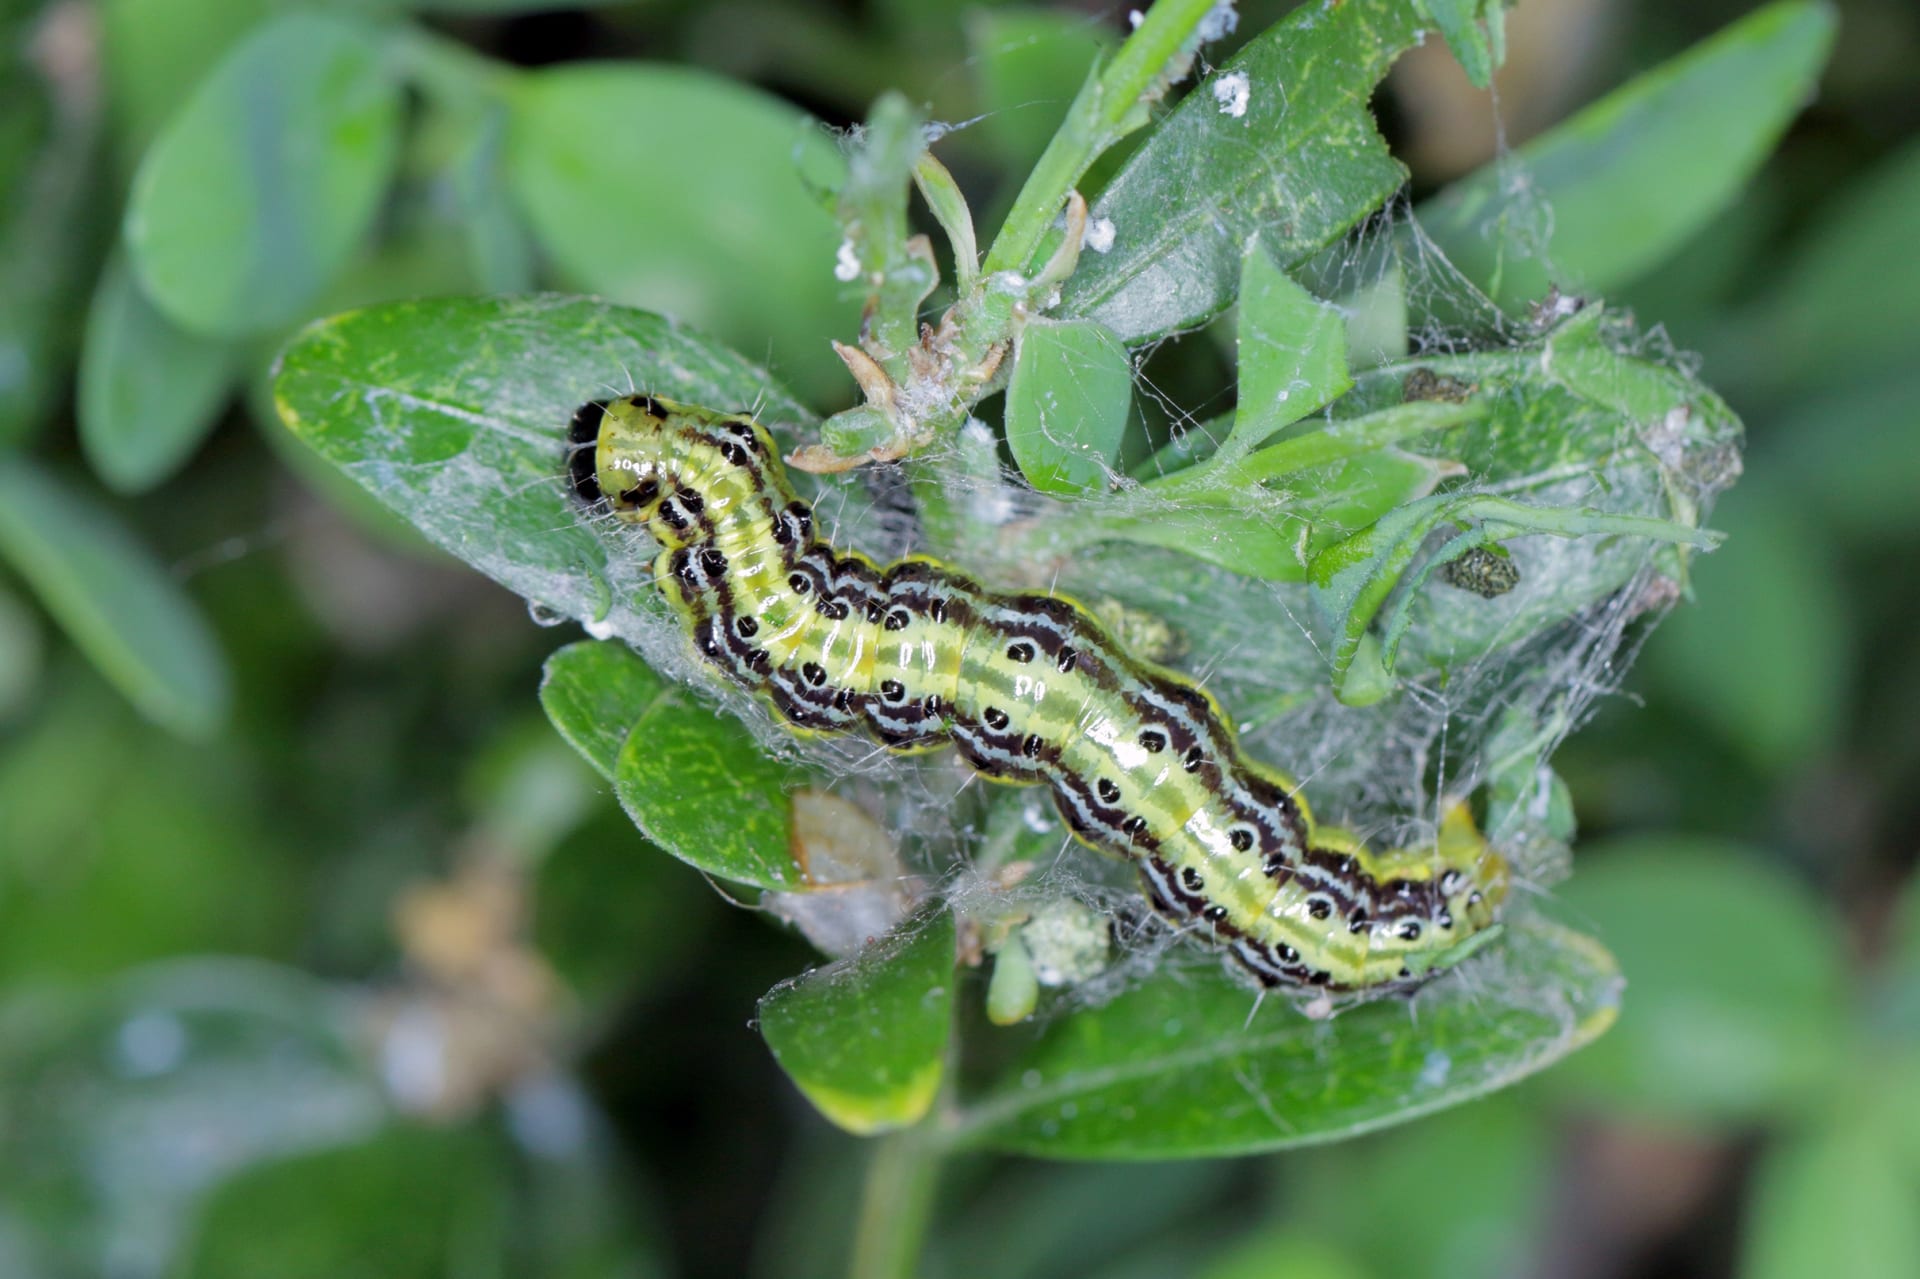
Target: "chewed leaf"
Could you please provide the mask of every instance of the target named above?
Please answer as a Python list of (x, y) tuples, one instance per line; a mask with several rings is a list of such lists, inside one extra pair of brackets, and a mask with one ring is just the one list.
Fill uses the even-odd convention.
[(566, 489), (567, 424), (580, 403), (633, 388), (698, 403), (744, 408), (758, 403), (761, 419), (777, 427), (811, 420), (811, 415), (758, 368), (716, 342), (658, 315), (587, 299), (537, 297), (449, 299), (391, 304), (331, 317), (302, 331), (282, 357), (274, 393), (288, 428), (440, 546), (510, 589), (565, 616), (598, 622), (605, 631), (642, 644), (661, 641), (661, 630), (644, 626), (645, 614), (660, 607), (638, 544), (620, 530), (585, 517)]
[(1454, 56), (1475, 86), (1483, 90), (1490, 87), (1494, 70), (1503, 63), (1505, 51), (1504, 17), (1506, 9), (1502, 0), (1429, 0), (1427, 6)]
[(1238, 404), (1232, 433), (1220, 451), (1229, 458), (1254, 448), (1275, 431), (1332, 402), (1350, 388), (1345, 327), (1339, 312), (1316, 298), (1281, 271), (1264, 248), (1256, 243), (1247, 253), (1241, 275), (1238, 345)]
[(1379, 1000), (1316, 1022), (1283, 1007), (1254, 1008), (1255, 993), (1219, 972), (1162, 972), (1106, 1005), (1060, 1021), (958, 1110), (955, 1135), (963, 1144), (1057, 1158), (1146, 1159), (1244, 1154), (1336, 1140), (1434, 1111), (1488, 1093), (1548, 1066), (1603, 1033), (1615, 1019), (1622, 981), (1613, 957), (1592, 939), (1542, 921), (1524, 919), (1467, 968), (1426, 988), (1413, 1003)]
[(768, 757), (743, 723), (730, 716), (718, 716), (678, 688), (654, 700), (633, 725), (614, 765), (613, 783), (620, 802), (641, 830), (661, 847), (686, 862), (721, 878), (769, 889), (796, 888), (804, 877), (791, 852), (790, 769)]
[(1325, 247), (1383, 203), (1405, 181), (1405, 170), (1388, 152), (1368, 108), (1376, 85), (1419, 28), (1416, 6), (1396, 0), (1350, 0), (1338, 6), (1304, 6), (1251, 42), (1221, 70), (1246, 81), (1245, 109), (1229, 114), (1204, 83), (1167, 116), (1107, 185), (1092, 213), (1117, 229), (1111, 252), (1086, 255), (1064, 289), (1059, 315), (1097, 319), (1132, 344), (1196, 324), (1230, 305), (1238, 285), (1243, 245), (1255, 233), (1283, 267)]
[(925, 1116), (939, 1090), (951, 1028), (956, 934), (952, 916), (937, 906), (909, 919), (856, 955), (778, 986), (759, 1005), (760, 1030), (780, 1065), (825, 1116), (849, 1132), (866, 1135), (909, 1126)]

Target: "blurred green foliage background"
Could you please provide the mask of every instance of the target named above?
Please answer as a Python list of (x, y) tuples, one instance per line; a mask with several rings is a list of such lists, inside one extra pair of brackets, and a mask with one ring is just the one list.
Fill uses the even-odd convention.
[[(248, 0), (8, 0), (0, 5), (0, 912), (0, 1274), (31, 1276), (819, 1275), (842, 1267), (864, 1152), (799, 1101), (745, 1022), (756, 998), (812, 954), (655, 855), (537, 711), (538, 664), (555, 643), (517, 600), (435, 554), (289, 440), (262, 392), (274, 350), (305, 319), (383, 298), (557, 286), (682, 314), (772, 365), (821, 410), (853, 398), (824, 343), (857, 319), (828, 273), (835, 231), (781, 176), (832, 153), (805, 115), (844, 126), (897, 86), (949, 121), (984, 117), (941, 149), (988, 223), (1047, 139), (1095, 46), (1118, 41), (1125, 11), (892, 0), (614, 4)], [(1619, 1026), (1547, 1076), (1487, 1101), (1324, 1152), (1182, 1165), (1064, 1166), (985, 1157), (956, 1165), (944, 1189), (926, 1274), (1308, 1276), (1920, 1275), (1920, 573), (1920, 370), (1918, 13), (1899, 0), (1848, 0), (1819, 92), (1744, 196), (1678, 254), (1638, 267), (1614, 299), (1666, 328), (1749, 424), (1747, 474), (1711, 520), (1730, 534), (1617, 698), (1558, 756), (1583, 826), (1576, 867), (1549, 907), (1614, 947), (1631, 982)], [(1524, 0), (1496, 100), (1473, 90), (1437, 40), (1406, 58), (1375, 105), (1421, 196), (1738, 17), (1742, 5)], [(280, 165), (273, 210), (235, 218), (255, 184), (230, 169), (235, 133)], [(1239, 38), (1264, 30), (1287, 6), (1247, 2)]]

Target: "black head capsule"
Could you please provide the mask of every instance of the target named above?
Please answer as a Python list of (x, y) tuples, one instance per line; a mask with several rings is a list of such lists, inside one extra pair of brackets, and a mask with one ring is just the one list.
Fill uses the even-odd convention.
[(568, 431), (568, 468), (572, 491), (577, 501), (590, 505), (599, 502), (603, 497), (596, 471), (596, 450), (601, 424), (608, 402), (596, 400), (582, 406), (573, 414)]

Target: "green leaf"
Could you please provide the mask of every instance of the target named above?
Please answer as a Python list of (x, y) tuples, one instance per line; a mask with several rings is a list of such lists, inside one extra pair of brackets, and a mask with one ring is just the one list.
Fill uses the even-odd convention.
[(1264, 247), (1256, 243), (1248, 249), (1243, 265), (1239, 292), (1238, 359), (1238, 400), (1232, 433), (1220, 450), (1229, 459), (1249, 451), (1279, 429), (1332, 402), (1351, 388), (1344, 321), (1338, 311), (1314, 297), (1280, 270)]
[(1416, 210), (1419, 223), (1458, 268), (1507, 308), (1544, 296), (1551, 280), (1601, 292), (1624, 285), (1658, 264), (1730, 203), (1810, 97), (1833, 37), (1833, 9), (1817, 0), (1783, 0), (1751, 14), (1686, 53), (1640, 76), (1549, 132), (1443, 190)]
[(778, 425), (812, 420), (767, 374), (711, 340), (662, 317), (593, 300), (548, 296), (504, 299), (450, 299), (379, 306), (318, 322), (298, 336), (282, 357), (274, 395), (290, 429), (435, 543), (510, 589), (562, 615), (594, 621), (666, 662), (686, 651), (652, 583), (650, 544), (611, 522), (588, 519), (566, 489), (567, 426), (579, 404), (633, 387), (692, 403), (732, 409), (759, 403), (763, 419)]
[(1300, 477), (1311, 470), (1391, 451), (1394, 446), (1484, 418), (1487, 409), (1483, 403), (1409, 400), (1356, 417), (1337, 419), (1294, 434), (1249, 456), (1239, 469), (1241, 474), (1265, 480), (1286, 477), (1290, 484), (1305, 483)]
[(790, 792), (797, 780), (788, 766), (770, 757), (748, 728), (732, 715), (719, 715), (681, 689), (659, 696), (633, 724), (614, 766), (614, 791), (631, 818), (652, 841), (685, 862), (720, 878), (769, 889), (803, 888), (805, 877), (793, 858)]
[[(0, 450), (30, 435), (64, 395), (74, 322), (83, 300), (86, 276), (105, 231), (110, 200), (105, 194), (99, 119), (82, 77), (62, 88), (30, 53), (24, 30), (15, 42), (0, 30)], [(75, 27), (71, 18), (61, 24), (63, 32)], [(78, 29), (82, 43), (86, 37), (84, 23)]]
[(1036, 535), (1025, 546), (1034, 554), (1056, 553), (1107, 540), (1164, 547), (1246, 576), (1273, 581), (1300, 581), (1307, 573), (1303, 550), (1309, 526), (1271, 501), (1249, 496), (1238, 510), (1214, 505), (1169, 505), (1150, 507), (1138, 514), (1102, 514), (1074, 530), (1070, 517), (1063, 517), (1061, 528)]
[(1802, 516), (1799, 472), (1790, 483), (1769, 483), (1756, 474), (1717, 508), (1714, 521), (1730, 537), (1730, 552), (1700, 567), (1693, 583), (1696, 600), (1671, 620), (1649, 644), (1648, 665), (1664, 693), (1719, 731), (1724, 741), (1758, 768), (1781, 776), (1834, 743), (1849, 701), (1850, 674), (1854, 668), (1850, 601), (1842, 589), (1834, 556), (1825, 544), (1822, 526)]
[(1920, 1215), (1914, 1212), (1920, 1181), (1900, 1158), (1881, 1115), (1850, 1108), (1832, 1125), (1788, 1139), (1762, 1156), (1744, 1219), (1746, 1240), (1740, 1272), (1741, 1279), (1797, 1279), (1820, 1274), (1846, 1275), (1849, 1279), (1902, 1279), (1920, 1272)]
[(227, 51), (280, 5), (280, 0), (106, 0), (100, 6), (102, 53), (118, 150), (123, 161), (136, 160), (175, 111), (185, 102)]
[(0, 583), (0, 725), (6, 724), (35, 693), (44, 664), (44, 643), (38, 619), (32, 610), (4, 585)]
[(1255, 1010), (1256, 995), (1220, 969), (1164, 971), (1108, 1004), (1060, 1020), (1015, 1056), (995, 1082), (965, 1100), (955, 1119), (954, 1137), (963, 1144), (1056, 1158), (1139, 1159), (1243, 1154), (1335, 1140), (1416, 1117), (1498, 1089), (1552, 1063), (1601, 1034), (1614, 1019), (1621, 978), (1612, 957), (1591, 940), (1537, 920), (1510, 924), (1503, 942), (1470, 970), (1438, 979), (1411, 1007), (1399, 1000), (1376, 1000), (1326, 1021), (1313, 1021), (1282, 1005)]
[(142, 492), (170, 476), (198, 446), (215, 424), (233, 386), (237, 356), (229, 344), (181, 330), (149, 303), (122, 257), (116, 257), (100, 279), (88, 318), (79, 374), (78, 411), (81, 443), (94, 470), (111, 488), (121, 492)]
[(1503, 63), (1505, 54), (1505, 0), (1422, 0), (1452, 52), (1473, 85), (1481, 89), (1490, 88), (1494, 71)]
[(495, 104), (484, 114), (450, 172), (459, 205), (459, 220), (464, 230), (473, 277), (482, 293), (526, 292), (533, 287), (537, 272), (531, 234), (514, 202), (507, 172), (506, 139), (509, 118), (503, 105)]
[(613, 779), (620, 750), (634, 724), (670, 687), (627, 644), (591, 640), (574, 643), (553, 653), (545, 664), (539, 692), (540, 701), (555, 729), (607, 780)]
[(1067, 108), (1095, 60), (1114, 43), (1110, 29), (1084, 15), (1010, 7), (995, 9), (973, 8), (963, 19), (970, 56), (967, 64), (976, 84), (981, 131), (994, 150), (1004, 172), (1021, 174), (1032, 168), (1067, 115)]
[(1115, 335), (1099, 324), (1085, 321), (1054, 322), (1032, 321), (1024, 329), (1017, 343), (1013, 372), (1006, 399), (1006, 432), (1010, 450), (1026, 478), (1041, 491), (1063, 494), (1093, 493), (1106, 487), (1125, 431), (1132, 392), (1132, 365), (1127, 352)]
[[(1350, 0), (1336, 7), (1304, 6), (1249, 43), (1210, 81), (1199, 84), (1153, 131), (1096, 200), (1092, 216), (1111, 220), (1117, 232), (1113, 250), (1105, 254), (1086, 254), (1065, 287), (1057, 315), (1098, 319), (1131, 346), (1200, 323), (1233, 302), (1247, 241), (1256, 234), (1284, 269), (1337, 239), (1399, 189), (1407, 176), (1377, 133), (1369, 105), (1375, 87), (1420, 27), (1413, 6), (1398, 0)], [(1245, 115), (1226, 114), (1211, 88), (1225, 74), (1245, 74), (1251, 87)]]
[[(1379, 637), (1385, 668), (1393, 670), (1398, 645), (1412, 623), (1412, 606), (1433, 571), (1468, 550), (1536, 533), (1561, 537), (1626, 536), (1712, 549), (1719, 537), (1670, 521), (1574, 507), (1535, 507), (1488, 495), (1452, 492), (1435, 494), (1397, 507), (1360, 532), (1316, 554), (1308, 568), (1316, 610), (1338, 631), (1331, 661), (1335, 694), (1345, 696), (1348, 676), (1374, 623), (1388, 606)], [(1426, 553), (1433, 534), (1457, 528), (1437, 550)]]
[(269, 1273), (289, 1279), (325, 1279), (349, 1273), (371, 1279), (437, 1279), (456, 1265), (455, 1257), (494, 1254), (505, 1248), (502, 1198), (509, 1173), (502, 1146), (475, 1129), (393, 1128), (366, 1143), (307, 1154), (245, 1171), (212, 1193), (202, 1219), (170, 1273), (176, 1279), (240, 1279)]
[(951, 1026), (956, 938), (952, 915), (938, 907), (909, 919), (856, 955), (777, 986), (759, 1004), (760, 1031), (781, 1067), (822, 1114), (850, 1133), (868, 1135), (911, 1126), (926, 1115), (940, 1089)]
[(365, 238), (385, 194), (398, 153), (402, 99), (374, 31), (358, 22), (295, 10), (260, 27), (226, 57), (170, 122), (144, 158), (130, 194), (123, 236), (147, 296), (174, 321), (201, 333), (231, 337), (258, 333), (301, 318)]
[(148, 718), (185, 737), (204, 738), (218, 729), (227, 714), (229, 691), (227, 670), (216, 640), (203, 618), (166, 572), (110, 514), (22, 459), (0, 461), (0, 552), (28, 582), (81, 650)]
[(1909, 143), (1836, 195), (1801, 232), (1797, 250), (1778, 269), (1778, 285), (1760, 302), (1748, 323), (1734, 327), (1716, 368), (1730, 364), (1743, 378), (1766, 388), (1797, 384), (1833, 384), (1866, 368), (1904, 368), (1912, 346), (1906, 339), (1920, 324), (1920, 256), (1912, 252), (1913, 211), (1920, 200), (1920, 143)]
[(1913, 500), (1920, 487), (1920, 434), (1912, 426), (1920, 417), (1920, 371), (1909, 368), (1889, 371), (1884, 377), (1854, 379), (1819, 397), (1781, 409), (1747, 467), (1762, 478), (1792, 476), (1794, 504), (1823, 528), (1866, 550), (1920, 533), (1920, 504)]
[(856, 301), (842, 298), (833, 271), (840, 229), (807, 183), (834, 184), (846, 167), (823, 131), (795, 109), (755, 89), (697, 69), (654, 65), (571, 65), (528, 75), (513, 88), (508, 149), (509, 180), (542, 249), (567, 285), (684, 318), (743, 350), (764, 353), (803, 389), (822, 392), (845, 388), (844, 373), (828, 346), (829, 338), (852, 336), (859, 318)]
[(1703, 1124), (1746, 1124), (1785, 1114), (1827, 1089), (1846, 1048), (1845, 948), (1837, 927), (1804, 888), (1770, 864), (1764, 853), (1715, 839), (1667, 835), (1630, 838), (1582, 847), (1582, 871), (1562, 887), (1556, 913), (1592, 930), (1617, 952), (1630, 983), (1620, 1026), (1605, 1041), (1557, 1074), (1555, 1082), (1581, 1098), (1642, 1114)]
[[(1343, 445), (1359, 441), (1363, 432), (1343, 432), (1340, 428), (1365, 424), (1386, 435), (1388, 424), (1371, 419), (1394, 417), (1403, 427), (1416, 424), (1423, 431), (1473, 416), (1458, 405), (1414, 404), (1339, 423), (1259, 451), (1235, 467), (1221, 471), (1218, 485), (1198, 481), (1171, 501), (1141, 504), (1126, 512), (1069, 514), (1034, 535), (1028, 546), (1038, 554), (1057, 553), (1109, 539), (1165, 547), (1247, 576), (1287, 582), (1305, 581), (1312, 555), (1374, 522), (1394, 508), (1428, 495), (1450, 468), (1430, 459), (1375, 445), (1340, 456)], [(1282, 494), (1262, 489), (1263, 459), (1284, 449), (1292, 456), (1273, 459), (1274, 472), (1288, 477)], [(1311, 450), (1286, 448), (1312, 440), (1316, 434), (1339, 437)], [(1310, 453), (1331, 458), (1311, 467), (1293, 466)], [(1443, 412), (1401, 413), (1401, 409)]]

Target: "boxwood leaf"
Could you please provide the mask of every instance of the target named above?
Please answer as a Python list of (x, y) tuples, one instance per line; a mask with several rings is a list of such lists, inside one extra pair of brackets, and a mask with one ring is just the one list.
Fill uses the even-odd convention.
[(793, 857), (789, 767), (769, 756), (739, 718), (716, 714), (681, 688), (658, 697), (633, 724), (614, 766), (613, 785), (623, 807), (648, 837), (681, 860), (722, 878), (771, 890), (801, 887), (805, 878)]
[(858, 300), (843, 297), (832, 268), (842, 231), (807, 182), (834, 183), (845, 165), (824, 131), (796, 110), (762, 92), (699, 69), (635, 64), (581, 64), (536, 72), (517, 84), (510, 100), (507, 177), (540, 245), (566, 285), (684, 317), (746, 351), (770, 351), (775, 362), (811, 391), (847, 386), (828, 341), (857, 328)]
[(229, 683), (224, 657), (206, 621), (165, 570), (104, 507), (89, 500), (23, 458), (0, 459), (0, 554), (25, 578), (81, 650), (148, 718), (185, 737), (208, 737), (227, 715)]
[(607, 780), (613, 779), (620, 750), (632, 725), (669, 689), (669, 684), (627, 646), (618, 642), (589, 640), (571, 644), (551, 654), (544, 666), (539, 697), (555, 729)]
[(234, 385), (238, 357), (230, 343), (182, 330), (148, 301), (122, 256), (109, 264), (96, 290), (88, 317), (79, 375), (78, 412), (81, 443), (96, 474), (115, 491), (139, 492), (161, 482), (180, 466), (211, 430)]
[(955, 949), (953, 916), (938, 907), (904, 922), (854, 956), (784, 983), (766, 995), (759, 1007), (760, 1029), (777, 1061), (814, 1105), (829, 1119), (850, 1132), (865, 1135), (909, 1126), (927, 1114), (940, 1087), (952, 1019)]
[(145, 155), (129, 198), (123, 236), (146, 293), (172, 320), (199, 332), (236, 338), (298, 320), (361, 243), (377, 212), (398, 155), (401, 119), (400, 87), (384, 59), (378, 34), (365, 24), (297, 9), (266, 23), (231, 51), (178, 112)]
[(1579, 1097), (1663, 1119), (1682, 1118), (1696, 1123), (1741, 1124), (1790, 1112), (1828, 1085), (1845, 1049), (1846, 988), (1844, 943), (1834, 921), (1761, 852), (1718, 840), (1670, 835), (1624, 839), (1582, 848), (1583, 871), (1561, 888), (1556, 913), (1593, 931), (1618, 952), (1633, 984), (1621, 1026), (1608, 1040), (1555, 1076), (1554, 1086)]
[(1743, 1279), (1789, 1279), (1824, 1272), (1868, 1279), (1897, 1279), (1920, 1271), (1920, 1218), (1914, 1213), (1915, 1183), (1913, 1171), (1890, 1135), (1882, 1110), (1859, 1106), (1811, 1132), (1794, 1135), (1766, 1152), (1754, 1175), (1753, 1199), (1745, 1212)]
[(1238, 401), (1232, 434), (1221, 449), (1229, 457), (1255, 446), (1275, 431), (1332, 402), (1350, 388), (1345, 327), (1339, 312), (1316, 298), (1281, 271), (1263, 245), (1250, 246), (1242, 267), (1238, 333)]
[(1613, 957), (1591, 939), (1542, 921), (1524, 919), (1509, 926), (1503, 945), (1422, 991), (1411, 1008), (1401, 1000), (1379, 1000), (1318, 1022), (1285, 1007), (1254, 1008), (1255, 994), (1220, 969), (1164, 970), (1107, 1005), (1058, 1020), (988, 1085), (963, 1099), (953, 1121), (953, 1138), (964, 1144), (1058, 1158), (1140, 1159), (1240, 1154), (1329, 1141), (1399, 1122), (1493, 1091), (1558, 1060), (1601, 1034), (1614, 1021), (1622, 981)]
[[(1113, 222), (1117, 236), (1109, 253), (1084, 255), (1065, 287), (1057, 315), (1097, 319), (1130, 346), (1196, 324), (1227, 307), (1235, 296), (1245, 244), (1256, 233), (1283, 268), (1329, 244), (1383, 203), (1405, 181), (1406, 171), (1388, 152), (1367, 105), (1377, 84), (1420, 27), (1416, 6), (1397, 0), (1350, 0), (1338, 6), (1305, 5), (1255, 39), (1172, 110), (1120, 170), (1095, 202), (1092, 216)], [(1244, 114), (1229, 113), (1212, 90), (1221, 76), (1247, 76), (1249, 90)]]
[(1006, 404), (1006, 429), (1009, 447), (1023, 474), (1039, 490), (1066, 495), (1103, 489), (1113, 467), (1126, 425), (1132, 390), (1132, 367), (1127, 351), (1109, 330), (1089, 321), (1029, 322), (1019, 339)]
[(441, 547), (528, 599), (632, 641), (662, 670), (685, 662), (685, 646), (651, 583), (651, 543), (622, 527), (587, 517), (566, 486), (568, 422), (579, 404), (639, 387), (670, 398), (727, 409), (759, 404), (762, 419), (778, 426), (811, 419), (767, 374), (712, 340), (657, 315), (586, 299), (537, 296), (395, 303), (333, 317), (305, 329), (283, 355), (274, 393), (291, 430)]

